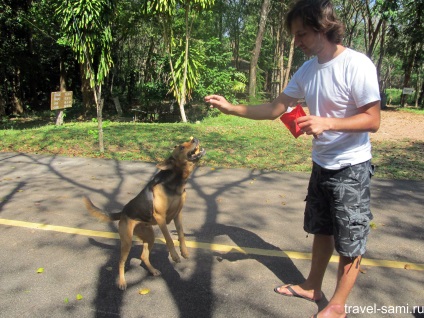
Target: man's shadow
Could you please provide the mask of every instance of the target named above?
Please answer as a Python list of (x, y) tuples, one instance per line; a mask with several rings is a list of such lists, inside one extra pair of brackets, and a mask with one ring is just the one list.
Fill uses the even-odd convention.
[[(255, 260), (264, 266), (280, 280), (282, 281), (282, 285), (287, 284), (298, 284), (304, 281), (305, 278), (292, 261), (289, 256), (284, 253), (281, 249), (265, 241), (259, 236), (252, 232), (239, 227), (230, 226), (219, 224), (213, 226), (213, 233), (215, 236), (226, 235), (239, 247), (260, 249), (268, 251), (276, 251), (281, 252), (282, 257), (278, 258), (272, 256), (253, 254), (244, 254), (235, 249), (226, 253), (215, 252), (215, 254), (220, 260), (224, 260), (232, 262), (244, 260)], [(323, 298), (317, 302), (318, 309), (321, 310), (329, 303), (326, 297), (323, 293)]]

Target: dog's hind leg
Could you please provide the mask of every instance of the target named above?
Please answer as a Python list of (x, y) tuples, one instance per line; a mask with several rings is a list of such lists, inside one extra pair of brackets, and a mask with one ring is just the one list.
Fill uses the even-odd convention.
[(143, 250), (141, 256), (141, 260), (146, 266), (150, 272), (153, 276), (157, 276), (161, 275), (161, 272), (152, 266), (150, 262), (150, 253), (153, 247), (155, 239), (154, 231), (152, 226), (146, 226), (140, 224), (140, 225), (136, 226), (135, 230), (135, 234), (143, 241)]
[(125, 278), (125, 264), (132, 246), (132, 240), (134, 229), (136, 222), (126, 218), (122, 218), (119, 222), (119, 232), (121, 244), (121, 252), (119, 264), (119, 275), (118, 286), (121, 290), (125, 290), (127, 286)]

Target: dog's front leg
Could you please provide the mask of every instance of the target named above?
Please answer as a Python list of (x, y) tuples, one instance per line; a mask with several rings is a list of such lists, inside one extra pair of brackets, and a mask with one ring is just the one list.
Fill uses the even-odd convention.
[(167, 227), (166, 220), (161, 216), (156, 214), (155, 218), (158, 225), (165, 239), (168, 250), (174, 262), (178, 263), (181, 261), (179, 256), (176, 251), (175, 248), (173, 241)]
[(134, 228), (136, 224), (134, 221), (131, 221), (126, 218), (122, 218), (119, 222), (119, 232), (121, 244), (121, 252), (119, 264), (119, 275), (118, 286), (121, 290), (125, 290), (127, 288), (127, 284), (125, 278), (125, 264), (132, 246), (132, 240)]
[(187, 259), (189, 256), (189, 255), (186, 244), (183, 227), (182, 224), (182, 215), (181, 210), (174, 219), (174, 224), (175, 224), (178, 235), (178, 237), (180, 245), (180, 251), (182, 256)]

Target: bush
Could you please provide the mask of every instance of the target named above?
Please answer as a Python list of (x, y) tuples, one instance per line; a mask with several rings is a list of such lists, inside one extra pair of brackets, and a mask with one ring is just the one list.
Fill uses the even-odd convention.
[(219, 51), (215, 49), (222, 46), (219, 40), (215, 38), (211, 38), (209, 41), (204, 43), (205, 55), (206, 58), (199, 71), (200, 77), (193, 93), (194, 100), (199, 101), (203, 100), (204, 96), (212, 94), (219, 94), (226, 97), (231, 102), (235, 103), (236, 101), (235, 94), (245, 90), (247, 83), (247, 79), (245, 74), (236, 70), (235, 68), (231, 66), (231, 60), (232, 56), (231, 52)]
[[(400, 102), (402, 93), (402, 89), (392, 88), (388, 89), (386, 89), (385, 92), (387, 96), (387, 104), (390, 105), (396, 105), (396, 106), (400, 105)], [(408, 95), (407, 102), (407, 104), (412, 105), (416, 104), (415, 103), (415, 94), (411, 94), (413, 95)]]

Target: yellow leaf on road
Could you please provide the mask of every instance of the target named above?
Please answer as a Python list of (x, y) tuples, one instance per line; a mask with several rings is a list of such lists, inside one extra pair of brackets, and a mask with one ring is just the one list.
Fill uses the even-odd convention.
[(140, 289), (139, 292), (140, 295), (145, 295), (149, 293), (150, 293), (150, 289), (146, 288), (142, 288), (144, 289)]

